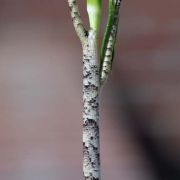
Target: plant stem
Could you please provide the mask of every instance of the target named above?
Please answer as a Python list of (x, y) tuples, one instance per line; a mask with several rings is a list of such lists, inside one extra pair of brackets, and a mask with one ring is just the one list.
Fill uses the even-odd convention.
[(112, 68), (112, 65), (114, 57), (114, 50), (117, 37), (118, 24), (119, 20), (119, 11), (121, 3), (122, 0), (109, 0), (109, 15), (103, 40), (101, 50), (101, 64), (100, 68), (101, 76), (101, 85), (103, 85), (106, 81), (107, 80)]
[(100, 164), (99, 125), (99, 98), (100, 88), (107, 78), (110, 72), (112, 64), (114, 49), (114, 45), (116, 40), (117, 26), (118, 28), (119, 10), (121, 0), (109, 0), (112, 4), (114, 9), (109, 11), (110, 14), (105, 35), (105, 38), (103, 42), (103, 45), (101, 61), (101, 68), (100, 65), (100, 58), (98, 50), (98, 44), (97, 35), (99, 28), (100, 24), (101, 10), (101, 0), (88, 0), (87, 3), (88, 12), (90, 24), (90, 30), (88, 31), (85, 29), (80, 15), (79, 10), (76, 0), (68, 0), (69, 6), (74, 27), (77, 34), (81, 42), (83, 50), (83, 168), (84, 180), (100, 180)]
[(99, 91), (100, 85), (99, 62), (99, 58), (98, 53), (96, 31), (90, 29), (87, 40), (84, 44), (83, 47), (83, 168), (84, 180), (100, 180), (100, 154), (99, 149), (100, 151), (99, 144)]
[(74, 27), (79, 38), (80, 38), (83, 50), (83, 170), (84, 180), (100, 180), (100, 165), (99, 132), (99, 98), (100, 80), (99, 65), (100, 61), (99, 57), (97, 41), (97, 31), (92, 29), (88, 31), (86, 31), (83, 25), (76, 0), (68, 0), (69, 7), (71, 12), (71, 16), (73, 21)]
[(84, 27), (80, 14), (77, 2), (75, 1), (77, 0), (68, 0), (69, 7), (71, 15), (71, 17), (73, 22), (74, 28), (81, 42), (82, 45), (86, 39), (86, 34), (87, 32)]

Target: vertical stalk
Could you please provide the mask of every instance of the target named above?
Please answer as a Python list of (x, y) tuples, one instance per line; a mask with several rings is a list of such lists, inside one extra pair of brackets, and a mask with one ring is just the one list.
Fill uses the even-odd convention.
[(102, 0), (87, 0), (87, 9), (89, 17), (90, 26), (90, 30), (88, 31), (85, 29), (80, 15), (78, 5), (76, 0), (67, 0), (68, 2), (74, 27), (77, 34), (81, 42), (83, 49), (83, 170), (84, 180), (100, 180), (100, 164), (99, 125), (99, 94), (101, 86), (107, 78), (111, 69), (114, 51), (114, 46), (116, 38), (117, 29), (118, 23), (118, 17), (121, 0), (109, 0), (110, 5), (109, 18), (107, 26), (105, 36), (105, 40), (103, 41), (102, 58), (101, 56), (102, 63), (100, 68), (100, 58), (98, 50), (98, 43), (97, 36), (100, 26), (101, 12), (102, 6)]
[(97, 44), (97, 38), (96, 36), (97, 34), (95, 30), (90, 30), (88, 35), (87, 40), (83, 45), (83, 168), (84, 180), (100, 180), (100, 154), (99, 149), (100, 151), (99, 144), (99, 93), (100, 83), (99, 64), (99, 60)]

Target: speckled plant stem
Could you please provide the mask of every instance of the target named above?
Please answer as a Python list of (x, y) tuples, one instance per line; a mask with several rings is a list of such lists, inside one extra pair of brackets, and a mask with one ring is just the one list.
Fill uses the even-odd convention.
[(101, 69), (101, 85), (103, 85), (106, 81), (107, 80), (112, 68), (113, 59), (114, 53), (114, 48), (116, 40), (117, 33), (118, 29), (119, 17), (119, 13), (120, 7), (122, 0), (114, 0), (115, 8), (115, 10), (113, 18), (113, 22), (111, 26), (110, 32), (107, 44), (105, 48), (105, 52), (103, 61)]
[(68, 2), (74, 27), (83, 47), (83, 170), (84, 180), (100, 180), (100, 163), (99, 140), (99, 93), (100, 83), (99, 62), (100, 62), (98, 52), (97, 39), (97, 35), (96, 31), (92, 30), (86, 31), (83, 25), (80, 15), (78, 6), (76, 0), (68, 0)]
[(100, 163), (99, 140), (99, 91), (100, 83), (99, 78), (100, 80), (99, 73), (99, 60), (96, 35), (96, 31), (90, 30), (86, 41), (83, 46), (83, 168), (84, 180), (100, 180)]
[(100, 58), (98, 50), (97, 39), (97, 29), (96, 24), (94, 25), (95, 20), (97, 20), (100, 14), (95, 15), (91, 14), (90, 22), (90, 30), (88, 31), (85, 29), (80, 15), (78, 5), (76, 0), (67, 0), (68, 2), (74, 27), (77, 34), (81, 42), (83, 49), (83, 168), (84, 180), (100, 180), (100, 165), (99, 126), (99, 96), (100, 88), (107, 78), (111, 69), (112, 59), (113, 59), (114, 45), (116, 38), (117, 29), (118, 25), (118, 17), (120, 4), (121, 0), (114, 0), (115, 8), (115, 13), (114, 17), (113, 22), (107, 44), (105, 55), (104, 63), (100, 67), (99, 62), (100, 64)]

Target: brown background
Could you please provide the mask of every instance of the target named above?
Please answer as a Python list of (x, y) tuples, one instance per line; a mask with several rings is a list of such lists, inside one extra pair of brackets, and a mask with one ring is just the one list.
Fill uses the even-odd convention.
[[(66, 1), (56, 0), (0, 0), (0, 180), (59, 180), (82, 179), (82, 173), (81, 114), (82, 110), (81, 73), (82, 67), (80, 43), (73, 29)], [(122, 4), (118, 38), (112, 75), (102, 94), (101, 105), (101, 138), (102, 180), (179, 180), (180, 148), (179, 135), (180, 99), (180, 63), (179, 59), (180, 53), (180, 0), (167, 1), (161, 0), (152, 1), (140, 0), (125, 0)], [(83, 18), (87, 18), (84, 8), (85, 1), (79, 0)], [(102, 26), (106, 23), (104, 17)]]

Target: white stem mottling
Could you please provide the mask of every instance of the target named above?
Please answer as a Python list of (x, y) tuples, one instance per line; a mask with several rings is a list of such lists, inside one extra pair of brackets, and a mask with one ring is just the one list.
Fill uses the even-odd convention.
[(97, 32), (93, 30), (86, 31), (83, 25), (78, 8), (76, 0), (68, 0), (69, 5), (74, 26), (77, 34), (80, 39), (82, 45), (83, 51), (83, 170), (84, 180), (100, 180), (100, 163), (99, 140), (99, 93), (100, 83), (99, 62), (100, 62), (98, 53), (97, 38)]
[(68, 2), (71, 13), (71, 15), (76, 32), (81, 42), (83, 50), (83, 170), (84, 180), (100, 180), (100, 162), (99, 129), (99, 94), (100, 88), (102, 84), (107, 78), (110, 71), (110, 67), (112, 62), (114, 47), (116, 36), (118, 24), (118, 18), (120, 4), (121, 0), (115, 0), (116, 10), (115, 14), (106, 49), (104, 60), (101, 69), (100, 66), (100, 59), (99, 55), (97, 41), (98, 43), (97, 36), (97, 31), (93, 30), (86, 31), (83, 25), (76, 0), (67, 0)]
[(87, 180), (100, 180), (100, 163), (99, 140), (99, 89), (100, 85), (99, 78), (99, 61), (97, 43), (96, 32), (90, 29), (87, 42), (84, 44), (83, 49), (83, 108), (84, 106), (83, 115), (83, 155), (84, 153), (83, 162), (83, 167), (84, 179)]
[(87, 32), (84, 27), (80, 14), (77, 2), (75, 1), (77, 0), (68, 0), (69, 7), (70, 9), (71, 15), (75, 30), (82, 44), (83, 44), (86, 39), (87, 33)]

